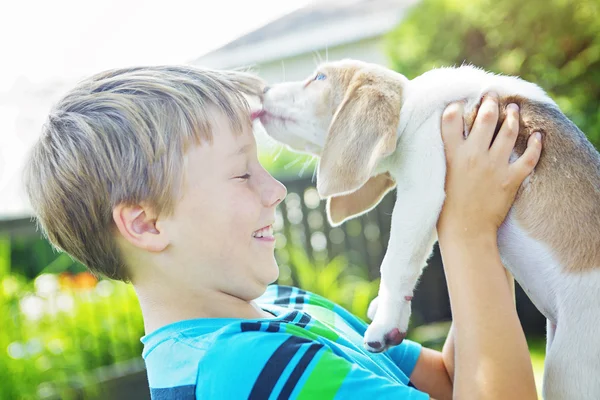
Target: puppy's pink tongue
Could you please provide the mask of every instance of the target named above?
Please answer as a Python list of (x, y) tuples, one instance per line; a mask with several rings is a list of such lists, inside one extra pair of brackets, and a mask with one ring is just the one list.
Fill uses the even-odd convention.
[(251, 114), (251, 120), (255, 121), (254, 120), (261, 117), (261, 116), (265, 114), (265, 111), (263, 110), (256, 110), (258, 111), (253, 111)]

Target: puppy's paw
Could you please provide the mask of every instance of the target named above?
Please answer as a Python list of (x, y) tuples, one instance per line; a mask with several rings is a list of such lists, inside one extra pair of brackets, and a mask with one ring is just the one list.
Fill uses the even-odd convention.
[(376, 353), (385, 351), (388, 348), (400, 344), (406, 336), (409, 320), (411, 312), (409, 296), (406, 296), (403, 301), (386, 300), (379, 298), (374, 299), (369, 307), (368, 314), (374, 313), (373, 321), (366, 331), (364, 339), (364, 346), (366, 350)]
[(367, 312), (367, 316), (372, 322), (374, 319), (377, 311), (378, 305), (379, 297), (375, 297), (370, 303)]
[[(386, 328), (379, 327), (375, 327), (369, 330), (372, 330), (366, 333), (365, 338), (364, 346), (367, 351), (374, 353), (383, 352), (389, 348), (400, 344), (406, 336), (406, 332), (400, 332), (399, 328), (394, 328), (386, 333), (384, 333)], [(372, 336), (372, 340), (368, 338)]]

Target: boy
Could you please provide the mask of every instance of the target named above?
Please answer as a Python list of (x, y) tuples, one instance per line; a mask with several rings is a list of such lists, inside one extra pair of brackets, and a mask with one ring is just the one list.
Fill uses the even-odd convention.
[[(361, 347), (365, 324), (338, 306), (321, 297), (294, 288), (270, 286), (278, 277), (272, 230), (275, 208), (287, 194), (283, 185), (271, 177), (258, 162), (249, 108), (242, 94), (260, 96), (264, 83), (250, 74), (179, 67), (150, 67), (113, 70), (91, 77), (67, 94), (52, 110), (41, 137), (32, 152), (26, 176), (28, 194), (39, 221), (49, 240), (99, 274), (133, 283), (144, 315), (146, 336), (142, 338), (150, 388), (153, 399), (263, 399), (272, 398), (345, 399), (390, 398), (407, 399), (452, 398), (452, 378), (463, 387), (473, 378), (468, 369), (454, 377), (454, 343), (450, 335), (443, 355), (407, 340), (382, 354), (370, 354)], [(485, 357), (486, 349), (480, 349), (473, 354)], [(525, 392), (531, 388), (525, 380)]]

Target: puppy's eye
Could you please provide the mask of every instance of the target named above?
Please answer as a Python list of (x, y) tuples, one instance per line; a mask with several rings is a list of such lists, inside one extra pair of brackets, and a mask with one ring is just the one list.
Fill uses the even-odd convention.
[(318, 73), (315, 77), (314, 80), (316, 81), (320, 80), (324, 80), (326, 79), (326, 75), (322, 73)]

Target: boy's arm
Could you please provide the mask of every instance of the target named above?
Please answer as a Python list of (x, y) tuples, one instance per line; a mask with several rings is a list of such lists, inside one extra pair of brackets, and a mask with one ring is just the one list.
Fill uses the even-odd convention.
[[(434, 399), (439, 400), (452, 399), (453, 388), (450, 375), (451, 367), (446, 364), (445, 354), (438, 351), (423, 347), (414, 369), (410, 377), (411, 382), (416, 388), (429, 394)], [(450, 333), (444, 347), (444, 350), (450, 341), (452, 341)]]
[[(452, 323), (441, 353), (433, 350), (427, 349), (427, 354), (421, 361), (421, 357), (417, 362), (411, 380), (415, 386), (425, 391), (435, 397), (439, 396), (440, 399), (444, 398), (443, 395), (433, 394), (432, 390), (439, 388), (443, 388), (442, 394), (444, 393), (451, 398), (452, 394), (452, 385), (454, 380), (455, 362), (454, 323)], [(505, 271), (508, 280), (511, 297), (514, 302), (515, 296), (514, 278), (508, 271)], [(449, 386), (447, 383), (446, 376), (449, 380)], [(429, 388), (430, 383), (434, 388)]]
[(497, 241), (497, 231), (506, 217), (521, 184), (532, 171), (541, 154), (540, 134), (532, 134), (524, 154), (513, 162), (509, 162), (519, 130), (518, 106), (508, 105), (506, 118), (495, 138), (494, 134), (498, 119), (498, 95), (490, 94), (483, 100), (470, 133), (465, 140), (463, 133), (464, 127), (462, 103), (455, 103), (446, 109), (442, 118), (442, 131), (447, 159), (446, 192), (447, 196), (438, 223), (438, 238), (447, 281), (454, 323), (454, 396), (458, 398), (501, 399), (508, 398), (533, 399), (537, 398), (531, 363), (525, 339), (514, 305), (514, 297), (501, 261)]
[[(438, 400), (452, 398), (455, 369), (455, 344), (454, 337), (455, 325), (453, 321), (441, 352), (429, 349), (423, 348), (420, 356), (410, 377), (412, 383), (420, 390), (427, 392), (434, 398)], [(514, 311), (514, 280), (512, 276), (508, 271), (504, 271), (508, 280), (511, 302), (511, 307)]]
[(455, 335), (455, 353), (447, 345), (447, 356), (449, 371), (456, 365), (454, 377), (454, 393), (459, 399), (466, 396), (476, 398), (500, 398), (513, 397), (522, 399), (537, 398), (527, 346), (514, 305), (513, 296), (500, 260), (494, 236), (482, 236), (469, 242), (454, 241), (449, 234), (440, 238), (440, 244), (445, 262), (446, 273), (452, 306), (454, 323), (452, 335)]

